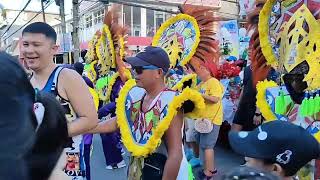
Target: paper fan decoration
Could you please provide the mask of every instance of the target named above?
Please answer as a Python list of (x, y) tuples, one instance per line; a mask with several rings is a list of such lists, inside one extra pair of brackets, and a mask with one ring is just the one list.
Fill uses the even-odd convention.
[(154, 37), (152, 45), (155, 46), (159, 46), (165, 49), (169, 56), (171, 64), (171, 67), (175, 67), (178, 64), (183, 66), (183, 65), (187, 64), (192, 57), (195, 53), (197, 48), (200, 41), (200, 30), (197, 22), (195, 18), (191, 16), (184, 14), (179, 14), (176, 16), (171, 18), (162, 24), (162, 25)]
[(308, 83), (308, 87), (307, 90), (317, 90), (320, 86), (320, 73), (318, 73), (320, 66), (320, 27), (319, 16), (320, 2), (313, 0), (302, 0), (292, 1), (268, 0), (260, 14), (259, 27), (259, 31), (262, 51), (268, 63), (269, 64), (282, 73), (305, 74), (304, 81)]

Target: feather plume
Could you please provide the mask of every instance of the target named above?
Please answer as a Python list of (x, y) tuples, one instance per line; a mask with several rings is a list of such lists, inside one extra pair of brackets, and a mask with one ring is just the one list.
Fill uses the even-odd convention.
[[(198, 25), (200, 29), (200, 42), (195, 53), (193, 58), (191, 59), (190, 64), (192, 66), (196, 69), (198, 69), (198, 68), (194, 66), (198, 66), (201, 64), (216, 64), (218, 63), (220, 54), (219, 53), (219, 44), (214, 38), (215, 33), (214, 30), (214, 22), (218, 21), (220, 19), (217, 17), (215, 17), (213, 12), (211, 8), (199, 6), (195, 6), (187, 4), (187, 1), (179, 8), (182, 13), (189, 15), (193, 17), (197, 20)], [(196, 62), (199, 61), (201, 62)], [(215, 68), (210, 68), (213, 69)]]

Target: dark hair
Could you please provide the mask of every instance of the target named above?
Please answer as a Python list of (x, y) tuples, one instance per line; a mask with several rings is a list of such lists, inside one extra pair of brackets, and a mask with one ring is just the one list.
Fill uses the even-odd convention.
[(87, 53), (87, 50), (82, 50), (80, 54), (83, 60), (85, 60), (85, 57)]
[(27, 168), (25, 159), (26, 155), (32, 148), (34, 141), (34, 131), (36, 123), (33, 118), (33, 108), (34, 92), (25, 72), (16, 59), (4, 52), (0, 52), (0, 74), (1, 72), (0, 81), (0, 135), (2, 138), (2, 144), (0, 147), (0, 175), (1, 179), (27, 179)]
[(55, 31), (51, 26), (46, 23), (42, 22), (34, 22), (25, 27), (23, 31), (22, 30), (22, 35), (24, 35), (26, 33), (39, 33), (44, 35), (48, 38), (52, 40), (53, 40), (54, 43), (56, 43), (57, 37), (57, 35)]
[[(26, 73), (20, 64), (12, 56), (0, 51), (0, 73), (3, 73), (0, 77), (0, 110), (1, 108), (0, 117), (1, 121), (0, 134), (2, 138), (2, 142), (6, 146), (0, 146), (0, 175), (1, 179), (27, 179), (28, 173), (31, 180), (42, 180), (48, 178), (57, 161), (60, 156), (64, 146), (68, 137), (67, 123), (61, 106), (55, 98), (48, 94), (38, 93), (36, 94), (28, 78)], [(35, 131), (38, 124), (33, 110), (35, 101), (42, 103), (45, 108), (44, 118), (37, 132)]]
[(82, 63), (78, 62), (76, 62), (73, 66), (76, 71), (81, 75), (83, 74), (84, 69), (84, 65)]
[(56, 100), (54, 96), (48, 93), (43, 92), (39, 92), (37, 95), (38, 102), (42, 103), (45, 108), (44, 118), (38, 129), (36, 133), (36, 139), (35, 144), (28, 158), (28, 164), (30, 173), (30, 177), (34, 180), (39, 180), (48, 179), (58, 160), (68, 140), (68, 136), (67, 121), (64, 112), (60, 103)]
[(221, 179), (224, 180), (280, 180), (280, 178), (270, 173), (266, 172), (256, 169), (249, 167), (238, 167), (233, 169), (224, 175), (223, 175)]

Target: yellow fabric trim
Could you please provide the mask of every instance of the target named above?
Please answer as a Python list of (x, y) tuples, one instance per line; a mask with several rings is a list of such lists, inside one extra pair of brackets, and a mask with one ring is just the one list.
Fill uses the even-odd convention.
[(318, 132), (317, 132), (314, 136), (319, 143), (320, 143), (320, 131)]
[(257, 94), (256, 96), (257, 100), (256, 104), (257, 106), (260, 110), (262, 114), (262, 115), (266, 120), (266, 122), (275, 120), (277, 119), (276, 115), (272, 111), (270, 106), (267, 101), (265, 95), (266, 97), (266, 90), (269, 88), (273, 87), (277, 87), (278, 85), (273, 81), (263, 80), (265, 81), (260, 81), (257, 85)]
[(88, 71), (87, 72), (87, 77), (94, 83), (96, 82), (97, 74), (94, 68), (95, 64), (97, 64), (97, 63), (96, 59), (95, 61), (92, 61), (89, 66), (90, 67)]
[(106, 96), (106, 100), (104, 101), (108, 101), (106, 102), (110, 101), (110, 98), (113, 86), (115, 84), (116, 80), (119, 76), (119, 73), (117, 72), (114, 74), (113, 74), (112, 78), (111, 78), (107, 88)]
[(195, 88), (196, 86), (197, 79), (197, 75), (195, 74), (189, 74), (185, 76), (184, 76), (176, 85), (172, 87), (172, 90), (178, 91), (182, 91), (183, 85), (183, 83), (189, 80), (192, 80), (192, 83), (191, 88)]
[(258, 26), (260, 43), (261, 49), (267, 61), (267, 64), (270, 65), (276, 69), (277, 69), (278, 65), (278, 61), (273, 52), (272, 46), (271, 45), (269, 41), (269, 28), (265, 28), (268, 27), (269, 27), (269, 18), (271, 14), (273, 4), (274, 4), (276, 0), (268, 0), (263, 7), (259, 15), (259, 22)]
[[(191, 100), (195, 103), (196, 107), (195, 111), (201, 111), (198, 109), (204, 108), (205, 104), (203, 98), (201, 101), (200, 93), (196, 94), (192, 89), (187, 88), (179, 95), (173, 98), (172, 102), (168, 105), (168, 113), (161, 121), (156, 128), (152, 129), (152, 135), (147, 143), (143, 146), (139, 146), (133, 139), (130, 127), (128, 125), (125, 114), (126, 102), (126, 97), (129, 92), (136, 84), (135, 80), (133, 79), (127, 81), (121, 90), (119, 94), (119, 98), (117, 100), (117, 109), (116, 107), (117, 122), (120, 129), (121, 133), (122, 140), (125, 146), (132, 155), (138, 157), (145, 157), (154, 152), (161, 142), (161, 139), (164, 133), (168, 128), (170, 124), (172, 119), (176, 116), (183, 103), (187, 100)], [(195, 115), (192, 112), (191, 115)]]
[(89, 41), (88, 46), (88, 51), (86, 57), (86, 63), (90, 63), (95, 60), (95, 53), (96, 55), (95, 48), (98, 41), (98, 36), (95, 34), (91, 40)]
[[(102, 67), (101, 67), (100, 71), (104, 73), (108, 72), (110, 65), (113, 69), (114, 68), (116, 67), (115, 56), (115, 50), (111, 32), (108, 26), (104, 24), (103, 29), (100, 39), (98, 41), (96, 48), (96, 52), (100, 63)], [(108, 53), (107, 57), (104, 57), (102, 50)], [(108, 44), (105, 43), (109, 42), (108, 43)], [(111, 57), (108, 56), (111, 55)], [(107, 61), (110, 60), (110, 62)], [(106, 74), (101, 74), (104, 75)]]
[(163, 23), (159, 29), (156, 33), (153, 39), (152, 45), (155, 46), (159, 46), (159, 42), (161, 37), (165, 30), (169, 28), (170, 26), (178, 21), (182, 20), (186, 20), (190, 22), (195, 28), (196, 35), (195, 40), (195, 42), (191, 51), (188, 56), (181, 60), (180, 64), (183, 66), (188, 63), (196, 52), (198, 46), (200, 42), (200, 29), (196, 19), (193, 17), (189, 15), (185, 14), (179, 14), (173, 17), (172, 17)]
[(120, 55), (120, 57), (122, 60), (125, 56), (125, 42), (123, 36), (120, 36), (119, 39), (120, 51), (119, 49), (120, 53), (119, 51)]
[(93, 99), (96, 110), (98, 110), (99, 104), (99, 98), (98, 94), (95, 90), (90, 87), (88, 87), (91, 95)]
[(115, 56), (115, 50), (112, 36), (111, 32), (108, 26), (106, 25), (105, 24), (103, 30), (106, 32), (107, 38), (110, 44), (109, 45), (111, 52), (111, 67), (114, 68), (116, 67)]
[[(111, 78), (109, 83), (108, 86), (106, 94), (107, 99), (104, 100), (106, 101), (110, 101), (111, 94), (113, 86), (115, 83), (117, 79), (120, 75), (119, 72), (115, 72), (117, 73), (113, 74), (112, 78)], [(125, 72), (125, 74), (128, 79), (132, 79), (132, 77), (130, 71), (126, 69)]]

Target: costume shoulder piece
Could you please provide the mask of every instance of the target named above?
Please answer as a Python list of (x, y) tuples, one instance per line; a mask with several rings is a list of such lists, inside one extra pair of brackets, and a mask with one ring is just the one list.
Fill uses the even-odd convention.
[(167, 82), (166, 83), (170, 89), (178, 91), (180, 91), (180, 92), (187, 87), (191, 88), (195, 88), (197, 84), (197, 75), (195, 74), (180, 75), (175, 73), (173, 74), (167, 78)]
[(140, 157), (144, 157), (154, 152), (161, 142), (161, 139), (164, 133), (168, 128), (171, 122), (179, 110), (183, 105), (184, 102), (189, 101), (193, 101), (195, 109), (189, 114), (195, 115), (201, 111), (205, 107), (204, 101), (200, 94), (188, 88), (179, 94), (178, 92), (170, 90), (164, 90), (154, 101), (146, 113), (141, 111), (141, 103), (145, 94), (145, 90), (136, 86), (135, 80), (128, 80), (120, 92), (117, 101), (117, 106), (116, 110), (117, 120), (121, 132), (122, 140), (128, 151), (132, 153), (133, 156)]
[(268, 64), (274, 68), (282, 77), (278, 82), (263, 81), (258, 84), (257, 106), (261, 109), (264, 117), (268, 120), (274, 120), (278, 119), (291, 121), (307, 129), (311, 129), (312, 134), (320, 134), (319, 129), (315, 128), (319, 120), (320, 104), (320, 74), (317, 72), (320, 68), (320, 38), (320, 22), (319, 17), (320, 2), (313, 0), (299, 0), (295, 1), (287, 0), (283, 1), (277, 0), (267, 0), (261, 12), (259, 18), (259, 23), (258, 28), (262, 52)]
[[(189, 64), (197, 70), (200, 63), (202, 62), (211, 67), (216, 67), (219, 60), (219, 42), (214, 39), (213, 24), (218, 18), (214, 17), (211, 8), (195, 6), (185, 4), (180, 7), (181, 13), (169, 19), (162, 24), (153, 39), (152, 46), (160, 46), (169, 54), (171, 72), (166, 81), (168, 86), (175, 90), (181, 91), (186, 87), (194, 87), (196, 84), (196, 74), (183, 75), (182, 73), (176, 73), (187, 64)], [(218, 68), (212, 68), (216, 70)]]

